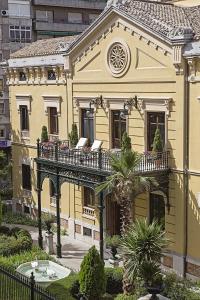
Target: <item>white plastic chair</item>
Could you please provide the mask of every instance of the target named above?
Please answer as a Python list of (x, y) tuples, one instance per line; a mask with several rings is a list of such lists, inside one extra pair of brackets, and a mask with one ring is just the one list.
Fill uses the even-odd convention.
[(88, 141), (88, 139), (86, 138), (82, 138), (84, 137), (80, 138), (75, 148), (76, 149), (80, 149), (84, 147), (84, 145), (85, 147)]

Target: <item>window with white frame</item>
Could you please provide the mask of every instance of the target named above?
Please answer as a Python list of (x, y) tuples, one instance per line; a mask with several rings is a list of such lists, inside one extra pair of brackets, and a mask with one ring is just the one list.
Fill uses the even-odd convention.
[(26, 43), (31, 42), (31, 27), (29, 26), (18, 26), (10, 25), (10, 41), (13, 42), (19, 42)]
[[(9, 0), (8, 3), (9, 15), (13, 17), (29, 17), (30, 19), (30, 3), (29, 1), (20, 1), (21, 3), (15, 3), (18, 1)], [(25, 2), (23, 3), (21, 2)]]

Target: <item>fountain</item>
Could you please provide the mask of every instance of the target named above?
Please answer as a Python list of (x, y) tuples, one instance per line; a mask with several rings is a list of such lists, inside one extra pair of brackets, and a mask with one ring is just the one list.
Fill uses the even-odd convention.
[(41, 284), (41, 285), (46, 287), (50, 284), (55, 281), (66, 277), (70, 274), (71, 270), (60, 265), (54, 262), (46, 260), (38, 260), (36, 259), (35, 261), (24, 263), (19, 266), (16, 270), (16, 271), (25, 276), (30, 278), (32, 271), (34, 276), (36, 283)]

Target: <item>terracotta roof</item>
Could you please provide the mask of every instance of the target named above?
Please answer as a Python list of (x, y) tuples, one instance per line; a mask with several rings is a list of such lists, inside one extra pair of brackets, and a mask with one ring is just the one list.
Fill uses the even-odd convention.
[(200, 39), (200, 6), (188, 7), (179, 7), (172, 4), (163, 3), (159, 2), (141, 1), (135, 0), (125, 0), (122, 5), (121, 3), (117, 5), (118, 9), (126, 13), (129, 17), (146, 26), (154, 32), (159, 34), (165, 37), (169, 36), (171, 31), (177, 28), (191, 28), (195, 39)]
[(71, 43), (78, 37), (76, 36), (67, 36), (63, 37), (49, 39), (39, 40), (30, 44), (19, 50), (11, 54), (11, 58), (31, 57), (36, 56), (41, 56), (55, 54), (66, 52)]

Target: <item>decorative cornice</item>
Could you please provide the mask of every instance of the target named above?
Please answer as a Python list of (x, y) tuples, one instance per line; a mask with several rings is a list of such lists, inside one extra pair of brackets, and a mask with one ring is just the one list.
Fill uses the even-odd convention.
[(98, 96), (86, 96), (84, 97), (80, 96), (76, 96), (74, 97), (73, 98), (74, 104), (76, 108), (76, 111), (79, 111), (79, 108), (93, 108), (94, 110), (94, 112), (96, 112), (99, 106), (98, 102), (94, 103), (96, 101), (92, 101), (98, 98), (100, 97)]
[[(119, 97), (115, 96), (117, 97), (103, 97), (103, 106), (106, 112), (109, 112), (109, 109), (122, 109), (120, 110), (124, 109), (124, 104), (131, 99), (129, 98), (131, 97)], [(130, 113), (130, 110), (129, 111)]]
[(169, 116), (170, 108), (170, 101), (172, 101), (172, 98), (170, 97), (166, 97), (142, 96), (138, 96), (138, 107), (142, 115), (146, 111), (165, 111), (167, 116)]
[(56, 107), (57, 109), (57, 113), (59, 117), (61, 114), (61, 96), (57, 95), (44, 95), (42, 96), (44, 100), (44, 108), (46, 116), (48, 113), (48, 107)]
[(30, 115), (31, 111), (31, 102), (32, 96), (28, 94), (19, 94), (21, 95), (16, 95), (16, 99), (18, 112), (20, 112), (20, 106), (24, 105), (28, 107), (27, 108)]

